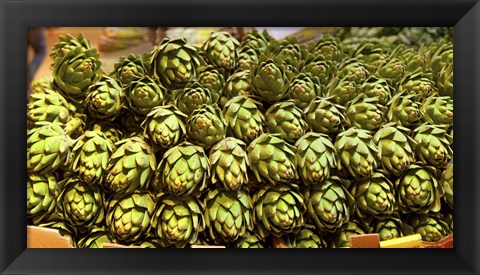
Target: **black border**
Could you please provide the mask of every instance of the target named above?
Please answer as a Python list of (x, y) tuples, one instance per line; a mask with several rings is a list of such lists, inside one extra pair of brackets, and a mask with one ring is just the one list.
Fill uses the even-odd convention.
[[(0, 69), (1, 73), (0, 84), (0, 153), (0, 271), (5, 274), (48, 273), (66, 274), (109, 273), (116, 274), (151, 273), (244, 273), (277, 274), (324, 273), (369, 274), (380, 273), (478, 274), (480, 269), (479, 236), (480, 229), (479, 216), (479, 156), (480, 34), (480, 2), (471, 0), (447, 1), (373, 1), (369, 0), (349, 1), (269, 1), (222, 1), (218, 0), (186, 1), (146, 1), (122, 0), (118, 1), (0, 0)], [(26, 105), (25, 88), (26, 79), (25, 64), (26, 26), (131, 26), (433, 26), (455, 26), (454, 34), (455, 140), (455, 238), (454, 249), (363, 250), (359, 249), (297, 250), (285, 249), (267, 250), (178, 249), (110, 249), (96, 250), (74, 249), (26, 249), (25, 210), (24, 202), (26, 173), (25, 162)]]

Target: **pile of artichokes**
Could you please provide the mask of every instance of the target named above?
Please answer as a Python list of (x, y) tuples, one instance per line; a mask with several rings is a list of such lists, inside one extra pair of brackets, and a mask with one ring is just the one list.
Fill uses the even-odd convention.
[(292, 38), (276, 40), (266, 32), (250, 31), (239, 41), (226, 32), (215, 32), (198, 48), (182, 38), (165, 38), (151, 52), (119, 58), (112, 72), (103, 72), (99, 53), (83, 35), (60, 37), (51, 52), (53, 76), (35, 80), (27, 110), (27, 216), (29, 224), (57, 229), (77, 247), (102, 247), (105, 242), (153, 248), (168, 247), (184, 248), (194, 244), (219, 245), (235, 248), (267, 248), (280, 238), (290, 248), (333, 248), (348, 247), (348, 236), (378, 232), (382, 241), (419, 232), (424, 241), (436, 241), (453, 232), (453, 45), (444, 31), (430, 34), (429, 44), (413, 45), (394, 43), (377, 33), (377, 37), (356, 35), (349, 29), (338, 36), (326, 34), (309, 44), (301, 44)]

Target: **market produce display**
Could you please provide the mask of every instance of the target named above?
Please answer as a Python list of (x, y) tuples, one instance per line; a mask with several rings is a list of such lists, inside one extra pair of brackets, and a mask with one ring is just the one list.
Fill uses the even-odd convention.
[(221, 245), (231, 248), (270, 248), (280, 238), (288, 248), (333, 248), (348, 247), (348, 236), (379, 232), (381, 241), (418, 233), (424, 241), (435, 242), (453, 232), (453, 45), (451, 41), (451, 29), (405, 28), (400, 32), (389, 32), (389, 28), (341, 28), (307, 43), (300, 43), (294, 38), (276, 40), (266, 32), (250, 31), (239, 41), (226, 32), (213, 32), (201, 46), (196, 47), (183, 38), (165, 38), (150, 52), (120, 58), (110, 73), (102, 69), (99, 53), (84, 36), (62, 36), (52, 50), (52, 76), (35, 80), (27, 110), (27, 224), (59, 229), (62, 235), (68, 236), (74, 247), (101, 247), (105, 243), (141, 246), (146, 248), (189, 247), (194, 244)]

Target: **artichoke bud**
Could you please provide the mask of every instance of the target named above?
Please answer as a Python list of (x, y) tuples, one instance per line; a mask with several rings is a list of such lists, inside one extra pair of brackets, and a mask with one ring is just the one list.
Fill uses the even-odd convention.
[(319, 84), (320, 82), (317, 77), (309, 73), (301, 73), (295, 77), (295, 78), (291, 83), (288, 90), (288, 97), (294, 100), (296, 106), (300, 109), (305, 109), (314, 98), (321, 95), (321, 87)]
[(146, 116), (154, 107), (163, 105), (166, 101), (166, 97), (167, 89), (153, 80), (151, 77), (146, 76), (138, 80), (132, 82), (127, 91), (127, 97), (130, 108), (135, 114), (142, 116)]
[(50, 122), (54, 122), (62, 124), (66, 124), (70, 118), (69, 109), (69, 104), (61, 94), (53, 90), (49, 89), (44, 89), (42, 93), (33, 93), (27, 106), (27, 120), (29, 128), (35, 127), (35, 123), (43, 121)]
[(184, 121), (188, 116), (180, 111), (173, 105), (168, 105), (166, 106), (160, 106), (154, 107), (143, 122), (141, 126), (144, 130), (145, 134), (156, 147), (169, 148), (179, 143), (185, 134), (186, 132), (186, 127)]
[(333, 248), (349, 248), (350, 246), (349, 241), (349, 237), (359, 235), (366, 234), (366, 232), (356, 223), (352, 221), (350, 221), (345, 224), (333, 234), (333, 240), (332, 244), (331, 244)]
[(433, 125), (426, 123), (417, 127), (413, 132), (413, 138), (417, 143), (415, 147), (415, 152), (418, 159), (425, 164), (434, 166), (438, 168), (444, 167), (453, 156), (453, 152), (450, 145), (449, 136), (447, 133), (447, 126)]
[(327, 244), (325, 240), (319, 235), (316, 232), (313, 228), (306, 226), (301, 229), (298, 233), (286, 235), (284, 238), (286, 242), (287, 248), (327, 248)]
[(210, 90), (212, 97), (212, 102), (217, 103), (222, 95), (223, 95), (223, 91), (225, 86), (225, 77), (220, 72), (220, 70), (215, 69), (213, 66), (209, 65), (201, 68), (199, 70), (198, 82), (202, 85)]
[(339, 105), (346, 106), (348, 102), (355, 98), (358, 94), (359, 86), (356, 82), (348, 79), (347, 77), (343, 78), (335, 77), (328, 83), (326, 95), (331, 98), (332, 102)]
[(250, 97), (244, 96), (237, 96), (228, 101), (224, 107), (223, 112), (225, 120), (227, 124), (227, 136), (232, 136), (241, 140), (247, 143), (249, 143), (263, 133), (263, 129), (265, 122), (265, 118), (261, 110), (262, 104)]
[(289, 101), (280, 102), (272, 105), (265, 113), (266, 121), (266, 125), (269, 133), (273, 134), (277, 134), (283, 139), (288, 142), (292, 144), (306, 133), (308, 126), (303, 117), (303, 113), (299, 108), (295, 106), (295, 102), (292, 100), (287, 100)]
[(424, 121), (436, 125), (446, 125), (452, 128), (453, 124), (453, 99), (447, 96), (435, 96), (427, 98), (423, 103), (422, 106), (422, 111), (424, 114)]
[(142, 56), (133, 54), (129, 54), (126, 58), (125, 56), (120, 57), (119, 61), (114, 64), (114, 69), (111, 75), (113, 77), (124, 87), (129, 86), (132, 82), (140, 79), (146, 75), (149, 75), (150, 71), (150, 64), (146, 54)]
[(228, 99), (241, 95), (248, 96), (253, 94), (253, 88), (251, 83), (250, 72), (249, 70), (243, 70), (234, 73), (228, 77), (225, 86), (224, 96)]
[(187, 135), (192, 141), (194, 143), (205, 148), (209, 148), (226, 137), (226, 123), (224, 117), (220, 108), (215, 104), (213, 106), (207, 105), (203, 105), (198, 109), (194, 110), (190, 115), (188, 119), (186, 124), (187, 130)]
[(444, 197), (445, 201), (452, 210), (453, 208), (453, 160), (447, 164), (445, 169), (442, 173), (440, 178), (440, 182), (443, 188), (444, 192)]
[(387, 105), (395, 91), (388, 83), (385, 79), (378, 78), (373, 76), (371, 76), (362, 84), (361, 89), (364, 95), (369, 98), (378, 98), (378, 104), (385, 106)]
[(27, 180), (27, 217), (34, 217), (38, 222), (42, 221), (44, 217), (54, 211), (55, 207), (56, 193), (58, 192), (57, 185), (58, 187), (57, 180), (53, 174), (29, 174)]
[(387, 117), (390, 122), (395, 122), (400, 125), (404, 127), (412, 127), (416, 126), (421, 123), (422, 117), (423, 119), (423, 114), (420, 109), (421, 106), (420, 103), (415, 100), (415, 94), (408, 94), (404, 92), (400, 92), (402, 93), (397, 93), (387, 105), (390, 106), (387, 112)]
[(207, 40), (203, 43), (202, 47), (203, 53), (207, 62), (217, 68), (223, 69), (227, 71), (233, 70), (236, 66), (236, 62), (238, 57), (238, 48), (240, 44), (230, 33), (226, 32), (212, 32)]
[(252, 68), (251, 75), (251, 80), (254, 91), (254, 93), (266, 102), (273, 103), (281, 100), (286, 97), (290, 82), (293, 77), (293, 73), (286, 63), (280, 57), (270, 57), (265, 55), (260, 57), (258, 64)]
[(305, 110), (305, 120), (311, 129), (315, 132), (325, 134), (330, 134), (340, 132), (343, 128), (343, 123), (345, 119), (343, 114), (345, 107), (336, 104), (332, 102), (333, 98), (331, 97), (324, 98), (322, 97), (317, 97), (313, 99)]
[(373, 131), (378, 129), (384, 121), (384, 115), (386, 108), (378, 103), (378, 98), (368, 98), (361, 94), (350, 102), (345, 114), (346, 121), (350, 126), (370, 131)]
[(417, 215), (413, 215), (408, 218), (408, 224), (412, 226), (414, 233), (422, 235), (422, 240), (428, 242), (436, 242), (446, 236), (449, 232), (449, 225), (439, 218), (434, 215), (422, 214)]
[(89, 113), (92, 118), (101, 119), (113, 119), (120, 114), (122, 108), (124, 96), (123, 91), (121, 87), (117, 81), (111, 77), (103, 76), (99, 81), (91, 85), (86, 92), (86, 99), (87, 109)]
[(211, 105), (213, 102), (213, 98), (210, 90), (198, 82), (191, 82), (186, 85), (183, 89), (174, 90), (173, 95), (175, 106), (182, 112), (187, 115), (190, 115), (193, 111), (197, 109), (203, 105)]

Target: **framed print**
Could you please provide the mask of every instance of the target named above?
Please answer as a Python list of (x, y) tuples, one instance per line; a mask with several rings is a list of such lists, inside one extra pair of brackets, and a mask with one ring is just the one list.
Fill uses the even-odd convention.
[[(265, 1), (251, 2), (229, 1), (121, 1), (72, 1), (2, 1), (1, 62), (1, 203), (1, 274), (82, 273), (292, 273), (400, 273), (479, 274), (478, 142), (479, 138), (480, 4), (475, 1), (336, 1)], [(278, 249), (274, 248), (321, 248), (317, 249)]]

